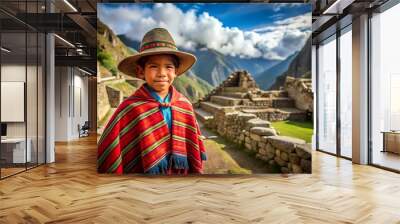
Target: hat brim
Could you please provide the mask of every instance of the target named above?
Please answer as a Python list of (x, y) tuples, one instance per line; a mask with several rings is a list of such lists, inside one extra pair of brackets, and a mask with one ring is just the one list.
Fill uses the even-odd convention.
[(118, 65), (118, 69), (122, 72), (126, 74), (131, 76), (136, 77), (136, 68), (138, 60), (143, 57), (148, 56), (164, 54), (171, 54), (177, 56), (179, 59), (179, 66), (176, 70), (176, 76), (178, 76), (184, 73), (191, 68), (196, 61), (197, 60), (195, 56), (189, 53), (184, 52), (164, 47), (159, 47), (161, 48), (156, 48), (147, 50), (144, 52), (139, 53), (128, 57), (122, 60)]

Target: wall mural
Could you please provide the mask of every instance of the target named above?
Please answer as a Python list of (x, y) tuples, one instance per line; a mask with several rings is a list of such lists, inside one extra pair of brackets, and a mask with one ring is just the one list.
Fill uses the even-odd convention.
[(98, 90), (98, 171), (102, 173), (139, 173), (169, 175), (174, 174), (244, 174), (267, 173), (311, 173), (311, 141), (313, 130), (313, 96), (311, 80), (311, 4), (260, 3), (218, 4), (159, 3), (153, 4), (123, 3), (107, 3), (98, 5), (97, 46)]

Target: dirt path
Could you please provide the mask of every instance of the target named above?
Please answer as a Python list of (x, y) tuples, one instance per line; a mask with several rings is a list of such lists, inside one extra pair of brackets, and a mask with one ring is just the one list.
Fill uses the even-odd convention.
[(204, 142), (207, 154), (208, 159), (205, 163), (204, 174), (240, 174), (263, 173), (269, 173), (270, 171), (264, 162), (257, 159), (247, 153), (234, 144), (226, 140), (219, 136), (215, 133), (207, 129), (199, 122), (202, 134), (207, 138)]

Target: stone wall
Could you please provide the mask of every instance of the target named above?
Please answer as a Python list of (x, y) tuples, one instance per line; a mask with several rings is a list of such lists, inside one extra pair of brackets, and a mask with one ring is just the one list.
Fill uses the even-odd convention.
[(266, 162), (270, 168), (278, 169), (283, 173), (311, 173), (311, 147), (303, 140), (285, 136), (278, 136), (276, 130), (271, 127), (271, 123), (265, 120), (260, 119), (254, 114), (235, 111), (236, 112), (228, 112), (221, 110), (216, 112), (214, 118), (206, 122), (205, 126), (215, 131), (220, 135), (239, 145), (243, 146), (244, 150), (254, 154), (257, 158)]
[(108, 97), (109, 102), (111, 107), (116, 108), (117, 108), (122, 101), (123, 99), (123, 93), (119, 90), (109, 86), (106, 86), (106, 89)]
[(196, 114), (199, 120), (207, 127), (215, 131), (221, 136), (241, 146), (245, 150), (252, 154), (257, 158), (264, 161), (275, 171), (277, 170), (283, 173), (311, 173), (311, 153), (310, 146), (306, 142), (302, 140), (284, 136), (278, 136), (276, 130), (272, 127), (269, 121), (288, 120), (298, 120), (303, 121), (307, 119), (307, 115), (306, 110), (312, 111), (313, 104), (310, 80), (304, 79), (288, 79), (286, 87), (290, 92), (285, 90), (269, 91), (264, 91), (259, 89), (256, 83), (249, 73), (245, 71), (239, 71), (233, 73), (196, 105)]
[[(306, 120), (306, 114), (304, 113), (290, 113), (280, 109), (276, 109), (272, 108), (267, 111), (260, 111), (250, 112), (256, 115), (260, 118), (265, 120), (274, 121), (282, 121), (286, 120), (297, 121), (302, 121)], [(251, 110), (242, 110), (245, 111), (253, 111)]]
[(140, 87), (141, 85), (145, 83), (145, 81), (141, 79), (133, 79), (129, 78), (131, 79), (126, 79), (126, 83), (127, 82), (131, 85), (136, 87)]
[(290, 98), (294, 99), (296, 108), (306, 111), (313, 112), (313, 94), (311, 86), (311, 81), (312, 80), (308, 79), (297, 78), (289, 77), (290, 76), (286, 77), (285, 85), (285, 89), (286, 89)]
[(129, 77), (126, 79), (125, 77), (119, 78), (113, 76), (108, 78), (97, 79), (97, 117), (98, 121), (106, 119), (109, 120), (104, 116), (110, 116), (110, 111), (118, 107), (120, 103), (124, 100), (124, 96), (122, 90), (111, 86), (115, 84), (127, 82), (133, 86), (137, 88), (137, 85), (141, 85), (144, 81)]
[(110, 109), (111, 108), (110, 105), (108, 96), (105, 83), (97, 83), (97, 116), (98, 120), (102, 120), (107, 113)]
[(242, 93), (259, 89), (254, 79), (248, 72), (244, 70), (245, 71), (237, 71), (228, 76), (228, 78), (215, 88), (202, 99), (202, 101), (208, 101), (212, 95), (217, 95), (221, 93), (223, 91), (235, 93)]
[(280, 168), (281, 173), (311, 173), (311, 146), (303, 140), (285, 136), (263, 136), (258, 144), (256, 157), (267, 162), (268, 162), (269, 166), (274, 166)]

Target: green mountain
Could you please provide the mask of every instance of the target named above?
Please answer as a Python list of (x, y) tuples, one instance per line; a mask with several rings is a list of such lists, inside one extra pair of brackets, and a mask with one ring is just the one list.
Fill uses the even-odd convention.
[(98, 83), (97, 88), (97, 93), (98, 97), (97, 103), (98, 133), (102, 132), (103, 125), (109, 120), (115, 110), (115, 105), (111, 103), (112, 101), (112, 93), (110, 96), (109, 90), (119, 91), (125, 97), (129, 96), (136, 90), (138, 86), (132, 85), (126, 80), (117, 78), (118, 72), (117, 67), (119, 61), (128, 56), (136, 52), (125, 46), (113, 32), (112, 30), (99, 20), (97, 20), (97, 51), (98, 75), (99, 79), (107, 77), (117, 76), (113, 79)]
[(122, 35), (118, 35), (119, 38), (125, 45), (130, 47), (130, 48), (139, 50), (140, 44), (140, 42), (138, 41), (132, 40), (125, 35), (123, 33)]
[(223, 82), (229, 75), (235, 71), (241, 69), (234, 61), (230, 60), (221, 53), (215, 50), (209, 49), (204, 49), (202, 50), (198, 50), (192, 53), (196, 55), (197, 59), (198, 59), (195, 65), (192, 69), (195, 74), (212, 85), (212, 86), (216, 86)]
[(206, 96), (213, 88), (210, 84), (195, 75), (190, 71), (186, 73), (179, 76), (175, 79), (173, 84), (176, 89), (184, 95), (189, 98), (189, 100), (193, 103)]
[(242, 70), (246, 70), (247, 71), (254, 77), (258, 74), (259, 74), (265, 71), (275, 65), (282, 61), (278, 60), (274, 60), (266, 59), (262, 57), (258, 58), (243, 58), (230, 56), (226, 56), (228, 60), (230, 60), (237, 64)]
[(285, 74), (295, 77), (304, 77), (310, 74), (311, 69), (311, 46), (312, 48), (311, 41), (311, 37), (309, 37), (302, 49), (299, 53), (297, 57), (293, 60)]
[(298, 78), (302, 77), (303, 78), (311, 78), (311, 36), (310, 36), (301, 50), (293, 60), (290, 64), (286, 72), (285, 72), (277, 78), (275, 82), (270, 88), (271, 89), (278, 89), (282, 86), (284, 85), (287, 76)]
[[(105, 68), (111, 72), (114, 77), (117, 73), (117, 66), (120, 61), (126, 57), (137, 52), (132, 49), (128, 48), (114, 33), (114, 32), (98, 19), (97, 22), (97, 60), (101, 66)], [(102, 73), (99, 74), (102, 75)]]
[(295, 53), (289, 56), (284, 60), (275, 65), (261, 73), (254, 75), (256, 82), (259, 86), (262, 89), (266, 90), (270, 88), (274, 83), (276, 78), (282, 74), (282, 73), (286, 72), (290, 64), (293, 60), (297, 54), (298, 52)]

